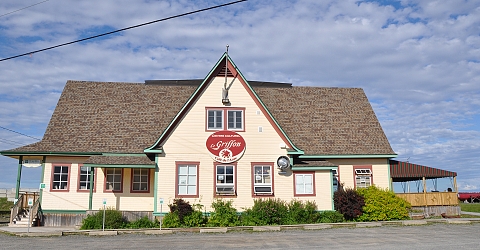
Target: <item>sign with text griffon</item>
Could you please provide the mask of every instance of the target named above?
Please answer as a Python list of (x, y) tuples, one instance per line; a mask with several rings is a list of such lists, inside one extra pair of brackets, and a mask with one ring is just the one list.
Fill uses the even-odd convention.
[(209, 136), (206, 141), (206, 146), (211, 156), (215, 161), (223, 163), (229, 163), (237, 161), (242, 157), (244, 153), (246, 148), (246, 144), (244, 138), (239, 134), (235, 132), (226, 130), (222, 130), (214, 133)]

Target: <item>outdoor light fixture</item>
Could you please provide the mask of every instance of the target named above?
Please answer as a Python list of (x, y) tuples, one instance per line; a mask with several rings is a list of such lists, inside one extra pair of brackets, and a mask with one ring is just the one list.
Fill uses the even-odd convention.
[(289, 157), (285, 156), (280, 156), (277, 160), (277, 164), (280, 169), (284, 170), (290, 167), (290, 161)]

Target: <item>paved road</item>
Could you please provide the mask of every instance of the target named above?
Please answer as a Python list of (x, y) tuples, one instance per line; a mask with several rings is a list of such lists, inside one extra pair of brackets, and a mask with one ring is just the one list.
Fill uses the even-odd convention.
[(223, 234), (178, 233), (167, 235), (155, 235), (129, 234), (114, 236), (106, 236), (98, 237), (77, 235), (54, 237), (22, 237), (0, 234), (0, 249), (213, 249), (339, 249), (466, 249), (480, 249), (480, 223), (468, 224), (441, 224), (414, 226), (387, 226), (371, 228), (339, 228), (319, 230), (286, 230), (278, 232), (231, 232)]

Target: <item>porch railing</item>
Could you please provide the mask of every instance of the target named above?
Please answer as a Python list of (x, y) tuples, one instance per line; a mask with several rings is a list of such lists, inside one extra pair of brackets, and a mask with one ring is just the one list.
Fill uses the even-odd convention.
[(458, 200), (456, 192), (429, 192), (425, 193), (398, 193), (395, 195), (404, 199), (410, 203), (413, 207), (432, 206), (443, 206), (458, 205)]

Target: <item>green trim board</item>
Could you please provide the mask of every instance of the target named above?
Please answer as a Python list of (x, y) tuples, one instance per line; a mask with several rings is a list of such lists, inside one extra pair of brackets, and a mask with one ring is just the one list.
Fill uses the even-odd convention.
[(333, 201), (334, 196), (333, 181), (334, 176), (333, 175), (333, 171), (330, 171), (330, 180), (331, 194), (331, 198), (332, 210), (334, 210), (334, 199)]
[(21, 156), (20, 155), (19, 160), (17, 171), (16, 189), (15, 195), (15, 199), (18, 200), (19, 196), (19, 193), (21, 181), (22, 165), (23, 160), (23, 156)]
[(143, 153), (102, 153), (103, 156), (126, 156), (141, 157), (145, 157), (145, 154)]
[(321, 166), (314, 167), (316, 166), (308, 167), (296, 167), (294, 166), (290, 169), (293, 171), (308, 171), (325, 170), (337, 170), (338, 168), (338, 166)]
[(155, 156), (155, 164), (154, 181), (154, 189), (153, 187), (154, 195), (154, 214), (157, 210), (158, 194), (158, 179), (159, 171), (158, 162), (158, 158), (159, 157)]
[(46, 209), (42, 210), (44, 214), (86, 214), (86, 210), (44, 210)]
[(398, 156), (397, 154), (382, 154), (374, 155), (376, 154), (372, 154), (370, 155), (302, 155), (298, 156), (298, 158), (303, 159), (343, 159), (368, 158), (394, 158)]
[[(41, 163), (42, 170), (40, 183), (43, 183), (44, 182), (45, 166), (46, 160), (46, 156), (43, 156), (42, 161), (42, 165)], [(40, 205), (42, 204), (43, 190), (44, 189), (40, 189), (39, 192), (39, 199)]]
[(114, 164), (83, 164), (83, 166), (98, 168), (140, 168), (153, 169), (155, 168), (155, 164), (149, 165), (132, 165)]
[(145, 148), (144, 153), (155, 153), (162, 154), (163, 152), (163, 150), (159, 149), (146, 149)]

